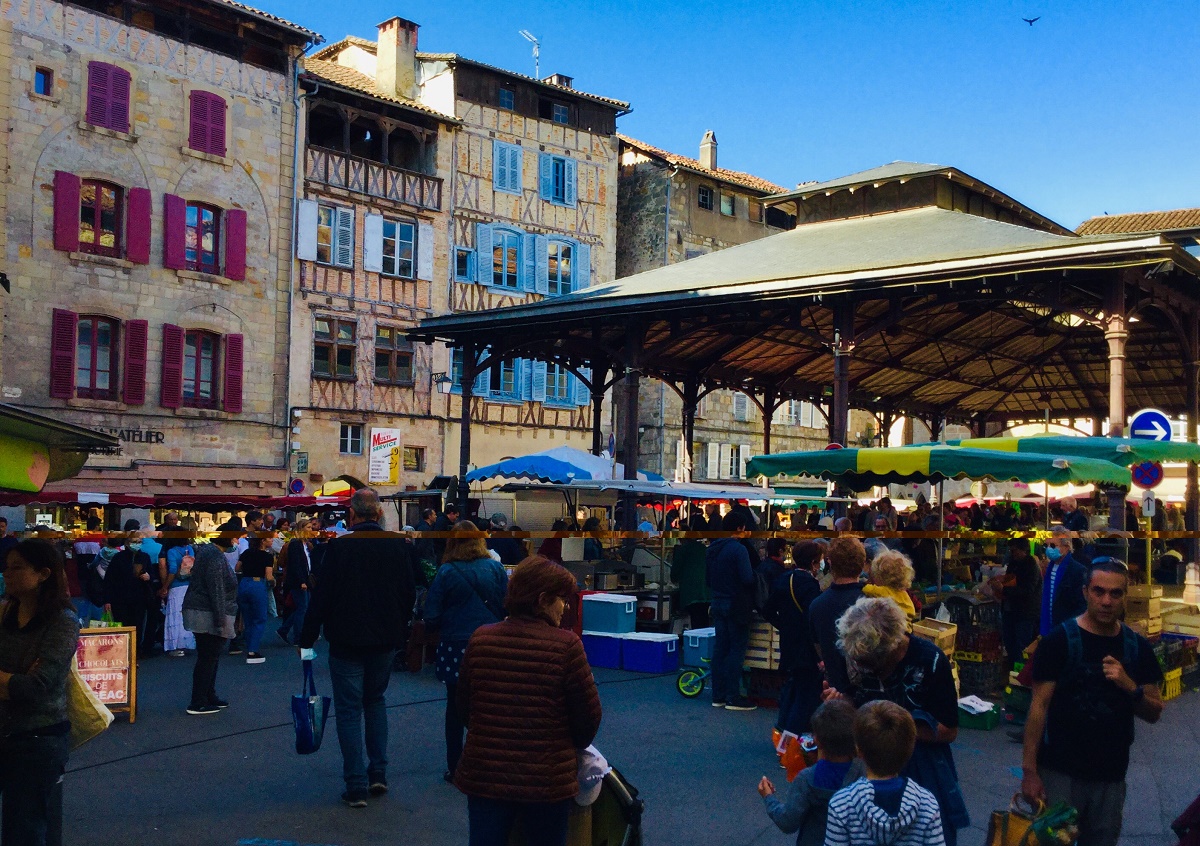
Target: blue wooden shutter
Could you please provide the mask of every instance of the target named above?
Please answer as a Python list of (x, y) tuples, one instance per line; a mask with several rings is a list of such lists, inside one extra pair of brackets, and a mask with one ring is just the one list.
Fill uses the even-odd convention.
[(520, 146), (514, 145), (510, 145), (508, 149), (509, 160), (508, 164), (509, 186), (514, 193), (521, 193), (523, 186), (523, 150)]
[(542, 152), (539, 156), (539, 195), (542, 200), (550, 201), (553, 196), (553, 157)]
[(590, 244), (576, 242), (574, 246), (574, 253), (572, 267), (572, 290), (583, 290), (590, 286), (591, 265), (590, 260)]
[(527, 292), (534, 292), (540, 290), (537, 285), (537, 264), (541, 237), (531, 233), (527, 233), (522, 236), (522, 256), (520, 288)]
[[(473, 392), (475, 396), (486, 397), (490, 395), (490, 389), (491, 367), (477, 373), (474, 382)], [(488, 354), (486, 352), (477, 356), (477, 362)]]
[(518, 359), (513, 363), (516, 370), (515, 379), (519, 395), (522, 400), (527, 401), (532, 399), (532, 381), (534, 366), (534, 361), (525, 359)]
[(530, 397), (533, 401), (540, 402), (545, 402), (547, 389), (547, 371), (548, 367), (546, 361), (530, 361), (531, 379), (531, 386)]
[[(591, 401), (591, 393), (585, 383), (577, 378), (573, 378), (574, 404), (582, 406), (589, 405)], [(591, 376), (591, 372), (590, 368), (580, 367), (580, 373), (590, 380)]]
[(476, 230), (476, 266), (477, 280), (479, 284), (491, 284), (493, 271), (493, 239), (492, 228), (490, 224), (478, 223)]
[(509, 159), (505, 144), (498, 140), (493, 140), (493, 189), (499, 191), (509, 191), (509, 180), (508, 169)]
[(565, 177), (564, 204), (572, 207), (576, 206), (577, 186), (577, 163), (572, 159), (565, 159)]
[(537, 235), (536, 240), (536, 292), (543, 295), (548, 295), (549, 291), (548, 282), (548, 256), (549, 238), (544, 235)]

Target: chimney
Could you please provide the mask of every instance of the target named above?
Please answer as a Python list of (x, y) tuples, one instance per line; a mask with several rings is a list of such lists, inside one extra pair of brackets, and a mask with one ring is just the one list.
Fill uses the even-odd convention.
[(560, 86), (566, 88), (572, 88), (573, 78), (559, 73), (555, 73), (541, 80), (543, 82), (548, 84)]
[(376, 57), (376, 87), (381, 93), (406, 99), (416, 99), (416, 56), (419, 25), (396, 16), (378, 25), (378, 37)]
[(701, 142), (700, 147), (699, 161), (702, 167), (709, 170), (713, 170), (717, 169), (717, 142), (715, 134), (712, 130), (707, 130), (704, 135)]

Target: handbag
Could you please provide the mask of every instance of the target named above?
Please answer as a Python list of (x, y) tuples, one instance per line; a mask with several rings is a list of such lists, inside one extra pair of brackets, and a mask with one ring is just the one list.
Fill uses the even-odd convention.
[(301, 694), (294, 694), (291, 699), (291, 707), (296, 739), (296, 751), (300, 754), (310, 754), (319, 750), (322, 740), (331, 700), (329, 696), (319, 696), (316, 690), (312, 660), (301, 661), (303, 669), (303, 685)]
[(70, 748), (74, 750), (105, 731), (114, 720), (114, 715), (104, 704), (82, 677), (76, 660), (73, 656), (70, 663), (70, 671), (66, 682), (67, 704), (67, 714), (71, 726), (70, 735)]

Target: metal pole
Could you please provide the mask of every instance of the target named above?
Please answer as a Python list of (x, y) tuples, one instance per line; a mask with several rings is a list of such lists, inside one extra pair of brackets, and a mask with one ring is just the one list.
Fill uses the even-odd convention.
[(477, 369), (476, 348), (474, 344), (466, 344), (463, 348), (463, 361), (461, 381), (461, 405), (460, 424), (459, 481), (458, 498), (463, 518), (468, 517), (469, 486), (466, 479), (471, 459), (471, 409), (473, 394), (473, 387)]
[[(944, 537), (939, 536), (938, 545), (938, 596), (940, 601), (942, 595), (943, 587), (944, 547), (945, 541)], [(938, 483), (939, 531), (944, 535), (945, 530), (944, 497), (944, 480)]]

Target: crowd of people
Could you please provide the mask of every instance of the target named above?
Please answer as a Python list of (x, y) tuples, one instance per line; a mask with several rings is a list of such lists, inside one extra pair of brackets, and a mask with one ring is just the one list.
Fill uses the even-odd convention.
[[(594, 739), (601, 720), (600, 699), (581, 642), (563, 618), (578, 588), (575, 575), (507, 533), (505, 516), (460, 520), (456, 507), (422, 515), (423, 536), (385, 531), (377, 493), (367, 488), (354, 493), (343, 526), (332, 536), (307, 522), (281, 527), (259, 511), (219, 526), (212, 543), (202, 542), (189, 519), (168, 514), (158, 534), (127, 523), (121, 533), (84, 535), (73, 548), (81, 579), (75, 604), (60, 549), (38, 538), (5, 544), (6, 594), (0, 609), (0, 843), (52, 843), (61, 825), (61, 779), (68, 753), (67, 685), (79, 625), (102, 614), (137, 627), (142, 653), (192, 651), (196, 656), (187, 714), (219, 714), (228, 704), (216, 691), (220, 658), (232, 651), (257, 664), (268, 620), (279, 615), (278, 636), (308, 656), (321, 637), (327, 644), (337, 738), (343, 759), (344, 803), (357, 809), (388, 790), (387, 687), (417, 618), (438, 632), (435, 673), (446, 689), (444, 778), (467, 795), (471, 844), (504, 844), (518, 819), (531, 843), (562, 844), (576, 790), (579, 755)], [(912, 561), (899, 549), (868, 546), (851, 536), (759, 544), (750, 535), (755, 515), (736, 507), (689, 517), (689, 529), (721, 535), (687, 538), (673, 547), (671, 571), (692, 624), (711, 622), (716, 632), (712, 663), (712, 705), (736, 712), (757, 707), (743, 692), (743, 656), (753, 615), (759, 614), (778, 628), (785, 681), (775, 722), (778, 732), (813, 734), (819, 760), (781, 791), (766, 777), (757, 785), (770, 818), (800, 844), (953, 844), (969, 820), (952, 750), (960, 714), (949, 659), (933, 643), (910, 634), (915, 615)], [(1006, 570), (992, 585), (1003, 597), (1005, 644), (1013, 655), (1040, 637), (1032, 665), (1033, 699), (1024, 740), (1022, 792), (1033, 800), (1065, 801), (1078, 809), (1082, 846), (1117, 843), (1134, 717), (1153, 722), (1161, 715), (1160, 671), (1146, 640), (1121, 623), (1128, 573), (1124, 562), (1096, 553), (1068, 525), (1060, 525), (1043, 551), (1023, 541), (1009, 544)], [(883, 502), (869, 522), (887, 526), (892, 517)], [(601, 527), (585, 525), (588, 540), (597, 542)]]

